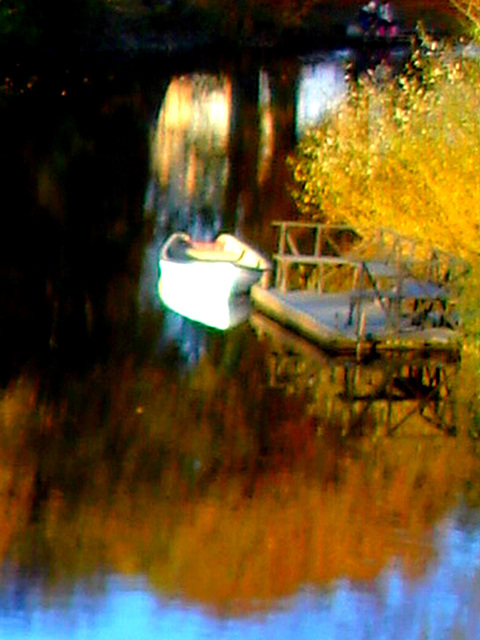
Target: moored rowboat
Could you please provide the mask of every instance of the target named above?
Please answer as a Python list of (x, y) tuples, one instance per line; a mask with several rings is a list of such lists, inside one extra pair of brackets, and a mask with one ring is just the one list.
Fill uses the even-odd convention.
[(160, 254), (160, 271), (162, 276), (167, 276), (173, 281), (177, 280), (177, 285), (186, 284), (186, 278), (192, 279), (202, 289), (219, 292), (219, 287), (223, 294), (234, 295), (240, 293), (247, 293), (252, 285), (259, 281), (263, 275), (271, 271), (271, 264), (263, 255), (247, 244), (230, 234), (221, 234), (212, 242), (195, 241), (185, 232), (176, 232), (170, 236), (162, 247)]
[[(250, 287), (271, 271), (271, 263), (253, 248), (232, 235), (221, 233), (214, 242), (203, 242), (193, 241), (187, 233), (177, 232), (170, 236), (161, 248), (159, 261), (160, 277), (158, 286), (160, 298), (167, 307), (182, 315), (207, 325), (224, 329), (235, 324), (249, 314), (245, 312)], [(237, 302), (241, 298), (246, 298), (241, 302)], [(237, 309), (241, 310), (240, 316)]]

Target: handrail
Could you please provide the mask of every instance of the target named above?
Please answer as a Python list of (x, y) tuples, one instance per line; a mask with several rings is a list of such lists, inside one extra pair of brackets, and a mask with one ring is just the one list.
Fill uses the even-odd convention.
[[(350, 245), (349, 258), (361, 260), (366, 258), (365, 254), (374, 251), (372, 259), (395, 265), (400, 262), (418, 269), (423, 268), (423, 276), (445, 286), (450, 285), (468, 272), (470, 267), (467, 261), (435, 246), (426, 246), (416, 239), (407, 236), (387, 227), (375, 228), (358, 228), (348, 224), (333, 224), (305, 221), (286, 221), (274, 220), (271, 225), (279, 228), (278, 248), (274, 258), (278, 261), (284, 256), (298, 256), (300, 263), (307, 256), (322, 256), (335, 255), (339, 258), (345, 251), (338, 245), (338, 239), (331, 236), (339, 233), (348, 232), (361, 239), (359, 243)], [(309, 240), (313, 248), (307, 252), (299, 250), (297, 241), (292, 235), (294, 231), (303, 230), (314, 232)], [(321, 246), (328, 245), (330, 252), (325, 253)]]

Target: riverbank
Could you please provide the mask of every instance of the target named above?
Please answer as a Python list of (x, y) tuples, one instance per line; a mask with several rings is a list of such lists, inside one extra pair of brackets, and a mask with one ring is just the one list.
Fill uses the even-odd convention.
[[(40, 18), (28, 17), (26, 9), (16, 11), (18, 18), (14, 27), (0, 25), (5, 33), (0, 46), (4, 65), (46, 57), (69, 60), (73, 58), (98, 55), (119, 58), (152, 55), (182, 56), (197, 52), (220, 51), (227, 54), (246, 49), (267, 52), (287, 52), (337, 48), (352, 44), (347, 35), (349, 26), (355, 22), (360, 2), (353, 0), (319, 2), (302, 20), (284, 20), (272, 11), (263, 22), (245, 13), (237, 12), (236, 21), (230, 19), (228, 4), (215, 9), (212, 2), (207, 9), (200, 9), (200, 4), (177, 2), (163, 3), (144, 0), (112, 0), (107, 3), (83, 1), (74, 3), (80, 18), (61, 16), (56, 21), (40, 12)], [(421, 1), (406, 0), (394, 3), (397, 17), (404, 34), (412, 33), (421, 21), (427, 30), (441, 37), (458, 35), (464, 28), (449, 0)]]
[[(240, 48), (250, 48), (267, 50), (278, 49), (327, 48), (343, 46), (352, 42), (347, 34), (349, 25), (355, 22), (360, 2), (353, 0), (346, 0), (340, 3), (327, 1), (318, 5), (309, 15), (308, 19), (296, 27), (285, 25), (283, 29), (253, 26), (249, 31), (236, 32), (226, 26), (227, 18), (217, 14), (214, 18), (207, 13), (188, 11), (179, 16), (173, 16), (170, 12), (150, 9), (140, 0), (123, 1), (114, 3), (106, 16), (103, 30), (89, 39), (89, 48), (104, 53), (142, 54), (155, 53), (178, 54), (200, 48), (221, 48), (229, 50)], [(404, 33), (413, 33), (418, 23), (424, 24), (426, 30), (441, 37), (454, 37), (462, 32), (464, 28), (460, 18), (448, 1), (424, 2), (408, 0), (396, 3), (396, 15)]]

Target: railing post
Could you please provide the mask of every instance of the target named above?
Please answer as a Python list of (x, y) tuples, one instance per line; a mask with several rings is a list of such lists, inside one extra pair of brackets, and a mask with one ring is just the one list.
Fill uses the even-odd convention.
[(319, 223), (316, 228), (315, 233), (314, 253), (315, 257), (319, 257), (321, 255), (321, 251), (322, 229), (322, 224)]
[(281, 221), (280, 226), (280, 235), (279, 240), (278, 253), (282, 256), (283, 256), (285, 252), (286, 242), (286, 223)]
[(393, 318), (390, 319), (393, 320), (393, 327), (396, 331), (400, 328), (401, 320), (402, 299), (403, 281), (403, 272), (401, 256), (400, 254), (397, 254), (396, 259), (396, 269), (397, 273), (396, 294), (394, 298), (392, 299), (391, 304), (393, 307)]
[[(320, 257), (321, 253), (322, 231), (323, 226), (320, 222), (315, 228), (314, 247), (314, 257)], [(323, 287), (324, 272), (323, 265), (319, 264), (317, 267), (317, 278), (316, 289), (318, 293), (322, 293), (324, 286)]]
[(278, 244), (278, 252), (279, 256), (276, 261), (276, 269), (275, 286), (277, 289), (279, 288), (285, 291), (286, 289), (286, 273), (283, 272), (286, 268), (285, 264), (281, 258), (285, 255), (286, 241), (286, 222), (281, 222), (279, 226), (279, 232), (280, 232)]
[(358, 272), (357, 295), (357, 309), (355, 327), (356, 334), (358, 339), (360, 330), (362, 313), (363, 299), (364, 266), (362, 261), (359, 266)]

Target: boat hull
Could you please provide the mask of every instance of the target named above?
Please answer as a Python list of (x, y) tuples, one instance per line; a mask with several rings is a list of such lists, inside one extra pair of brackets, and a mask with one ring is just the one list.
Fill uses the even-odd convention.
[[(265, 257), (245, 243), (228, 234), (221, 234), (214, 243), (194, 243), (188, 234), (177, 232), (171, 236), (163, 246), (161, 251), (159, 264), (161, 273), (172, 282), (176, 282), (176, 286), (185, 288), (194, 294), (198, 288), (202, 291), (212, 289), (225, 294), (227, 288), (230, 296), (245, 293), (267, 273), (271, 271), (271, 264)], [(222, 249), (216, 249), (217, 243)]]
[(239, 318), (238, 307), (242, 309), (242, 317), (246, 306), (238, 303), (237, 298), (246, 298), (252, 286), (260, 281), (271, 268), (270, 263), (260, 254), (244, 243), (229, 235), (219, 236), (220, 243), (193, 243), (187, 234), (176, 233), (167, 240), (161, 251), (159, 264), (160, 274), (158, 286), (160, 298), (167, 307), (180, 314), (207, 325), (225, 328), (232, 326), (232, 320)]

